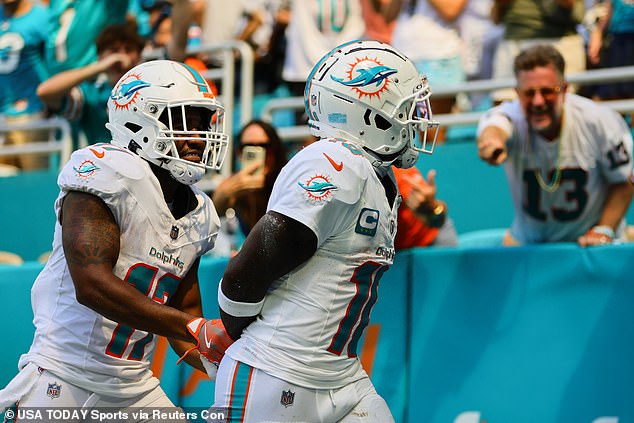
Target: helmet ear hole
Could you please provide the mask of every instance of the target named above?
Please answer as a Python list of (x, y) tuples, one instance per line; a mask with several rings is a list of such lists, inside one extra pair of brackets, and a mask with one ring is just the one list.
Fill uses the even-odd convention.
[(371, 114), (372, 111), (368, 108), (365, 112), (363, 117), (365, 125), (370, 126), (371, 124), (370, 118)]
[(381, 115), (376, 113), (375, 117), (374, 122), (375, 120), (375, 126), (379, 129), (385, 131), (389, 129), (393, 126), (390, 122)]
[(134, 123), (132, 122), (126, 122), (124, 126), (128, 129), (134, 133), (135, 133), (139, 132), (142, 128), (142, 126)]
[(130, 140), (127, 149), (136, 154), (138, 154), (137, 150), (141, 149), (140, 148), (140, 147), (134, 140)]

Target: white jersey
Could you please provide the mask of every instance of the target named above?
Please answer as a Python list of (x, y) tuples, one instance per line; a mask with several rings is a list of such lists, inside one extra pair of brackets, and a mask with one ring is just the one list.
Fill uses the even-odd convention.
[[(297, 385), (317, 389), (333, 389), (366, 377), (357, 356), (358, 343), (369, 320), (371, 310), (377, 300), (379, 279), (393, 262), (397, 215), (401, 195), (397, 195), (394, 204), (390, 206), (383, 187), (371, 164), (354, 145), (341, 140), (329, 139), (316, 142), (297, 153), (278, 176), (268, 205), (269, 209), (299, 221), (314, 231), (318, 240), (318, 249), (310, 259), (283, 277), (275, 281), (266, 296), (261, 314), (245, 330), (240, 338), (226, 352), (230, 357)], [(390, 169), (389, 174), (397, 194), (393, 173)]]
[[(147, 162), (129, 151), (110, 144), (97, 144), (74, 152), (59, 175), (58, 182), (61, 191), (55, 204), (55, 213), (59, 216), (62, 199), (70, 191), (83, 191), (97, 196), (104, 201), (113, 214), (121, 233), (120, 254), (113, 271), (115, 275), (131, 284), (157, 303), (169, 304), (170, 297), (197, 258), (213, 247), (219, 224), (218, 216), (209, 197), (195, 186), (190, 187), (198, 202), (196, 208), (181, 219), (175, 220), (165, 202), (160, 185)], [(36, 331), (30, 350), (20, 360), (20, 369), (31, 361), (81, 388), (104, 395), (119, 397), (130, 397), (142, 394), (154, 388), (158, 383), (149, 368), (149, 359), (155, 347), (155, 335), (119, 324), (78, 303), (73, 282), (69, 273), (62, 246), (61, 225), (56, 222), (52, 255), (32, 287), (31, 295)]]
[(333, 48), (347, 41), (361, 38), (365, 30), (365, 25), (361, 12), (360, 2), (356, 0), (329, 0), (323, 1), (291, 0), (291, 12), (292, 18), (287, 29), (285, 61), (282, 75), (284, 80), (294, 82), (305, 82), (315, 64), (319, 61), (321, 57)]
[[(632, 136), (621, 116), (606, 107), (574, 94), (566, 94), (561, 135), (555, 142), (549, 142), (528, 129), (528, 124), (518, 101), (506, 102), (493, 109), (490, 113), (501, 113), (511, 120), (514, 129), (507, 145), (509, 157), (505, 163), (505, 170), (516, 212), (511, 229), (512, 235), (522, 243), (559, 242), (574, 242), (591, 227), (597, 224), (603, 211), (609, 185), (628, 181), (632, 172)], [(556, 169), (558, 160), (561, 173), (560, 185), (552, 193), (540, 187), (539, 176), (546, 188), (556, 187)], [(622, 221), (617, 230), (617, 237), (622, 234), (625, 225)]]

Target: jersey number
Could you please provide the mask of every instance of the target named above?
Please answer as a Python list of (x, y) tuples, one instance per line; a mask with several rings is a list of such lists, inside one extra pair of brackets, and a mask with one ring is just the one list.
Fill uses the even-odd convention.
[(25, 43), (23, 38), (20, 34), (11, 32), (12, 33), (6, 33), (0, 36), (0, 73), (7, 74), (16, 70), (19, 64), (21, 52), (23, 50)]
[[(574, 221), (581, 215), (588, 202), (588, 194), (586, 187), (588, 174), (583, 169), (577, 168), (561, 169), (561, 176), (560, 189), (567, 188), (565, 192), (565, 200), (571, 207), (566, 208), (552, 207), (550, 211), (553, 219), (561, 222)], [(548, 219), (548, 214), (541, 208), (541, 190), (535, 174), (533, 170), (524, 170), (523, 179), (526, 186), (526, 195), (523, 206), (524, 210), (532, 217), (537, 220), (544, 221)], [(554, 170), (552, 170), (549, 179), (553, 176)]]
[(69, 6), (61, 15), (59, 21), (59, 25), (60, 27), (56, 36), (55, 37), (55, 57), (58, 62), (63, 63), (67, 60), (68, 56), (67, 45), (67, 39), (70, 28), (75, 16), (75, 9)]
[[(171, 274), (165, 274), (155, 281), (159, 268), (140, 263), (134, 265), (129, 269), (125, 280), (154, 301), (164, 305), (175, 291), (181, 279)], [(113, 332), (111, 339), (105, 351), (107, 355), (119, 358), (122, 358), (125, 351), (128, 346), (131, 337), (135, 329), (124, 325), (118, 324)], [(154, 334), (148, 333), (147, 335), (136, 341), (127, 357), (128, 360), (140, 361), (144, 357), (145, 347), (152, 341)]]
[(371, 311), (378, 298), (378, 287), (380, 279), (389, 266), (379, 264), (375, 262), (367, 262), (356, 268), (350, 282), (356, 284), (356, 293), (348, 305), (345, 316), (340, 323), (337, 332), (333, 338), (329, 347), (328, 351), (337, 355), (341, 355), (347, 344), (346, 354), (350, 357), (357, 357), (357, 345), (369, 321)]
[(316, 2), (317, 14), (316, 18), (319, 31), (322, 33), (330, 32), (337, 33), (341, 32), (350, 14), (349, 7), (349, 1), (325, 0), (319, 0)]

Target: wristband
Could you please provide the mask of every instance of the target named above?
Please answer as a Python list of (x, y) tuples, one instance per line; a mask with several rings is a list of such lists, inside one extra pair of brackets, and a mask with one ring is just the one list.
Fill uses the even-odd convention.
[(222, 278), (218, 287), (218, 303), (221, 310), (234, 317), (250, 317), (258, 315), (263, 308), (264, 298), (260, 301), (256, 303), (244, 302), (238, 302), (230, 299), (222, 292)]
[(591, 228), (592, 233), (593, 232), (607, 236), (612, 240), (614, 240), (615, 236), (614, 230), (609, 226), (607, 225), (597, 225)]

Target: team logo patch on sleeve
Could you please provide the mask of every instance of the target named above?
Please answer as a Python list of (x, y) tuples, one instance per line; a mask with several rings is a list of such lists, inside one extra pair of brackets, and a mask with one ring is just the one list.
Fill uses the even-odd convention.
[(92, 160), (85, 160), (77, 167), (72, 167), (76, 174), (79, 178), (86, 179), (93, 175), (95, 172), (101, 170), (95, 164)]
[(304, 183), (298, 181), (298, 185), (305, 191), (307, 200), (316, 203), (320, 203), (328, 201), (332, 198), (332, 192), (338, 189), (335, 185), (331, 183), (329, 176), (320, 174), (311, 177)]

